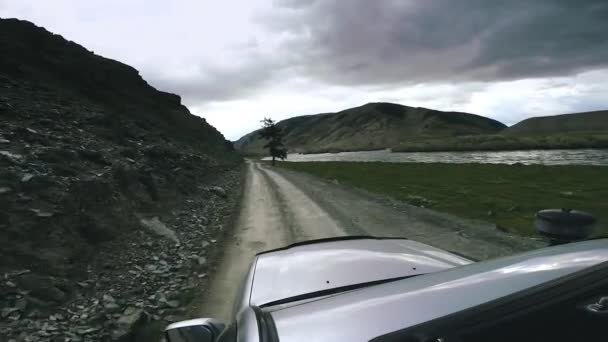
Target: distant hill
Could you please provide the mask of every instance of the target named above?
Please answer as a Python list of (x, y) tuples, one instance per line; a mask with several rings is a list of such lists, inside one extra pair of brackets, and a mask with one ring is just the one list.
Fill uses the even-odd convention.
[[(445, 112), (423, 108), (416, 108), (390, 103), (370, 103), (362, 106), (345, 110), (335, 113), (329, 113), (294, 117), (279, 122), (278, 126), (282, 128), (286, 135), (286, 144), (290, 152), (304, 153), (365, 150), (388, 148), (399, 145), (402, 141), (414, 138), (484, 134), (492, 134), (503, 130), (506, 126), (498, 121), (472, 114), (457, 112)], [(246, 154), (264, 154), (263, 146), (264, 142), (259, 135), (259, 131), (255, 131), (244, 136), (234, 144), (237, 149)]]
[(524, 120), (510, 127), (503, 132), (507, 134), (546, 134), (574, 132), (608, 131), (608, 110), (598, 111), (549, 116), (535, 117)]
[(500, 151), (510, 150), (563, 149), (608, 148), (608, 110), (591, 112), (567, 114), (553, 116), (535, 117), (524, 120), (496, 134), (469, 135), (463, 136), (428, 138), (406, 141), (392, 148), (393, 152), (448, 151), (493, 150)]

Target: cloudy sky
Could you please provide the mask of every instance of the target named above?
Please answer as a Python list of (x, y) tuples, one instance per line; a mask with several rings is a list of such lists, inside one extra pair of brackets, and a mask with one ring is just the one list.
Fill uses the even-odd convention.
[(94, 0), (0, 0), (0, 17), (14, 17), (29, 20), (103, 55), (133, 65), (154, 87), (179, 94), (193, 113), (204, 117), (230, 139), (235, 139), (257, 127), (264, 116), (281, 119), (297, 115), (336, 111), (374, 101), (385, 101), (444, 110), (466, 111), (487, 116), (512, 124), (526, 117), (608, 108), (608, 0), (519, 0), (499, 1), (477, 0)]

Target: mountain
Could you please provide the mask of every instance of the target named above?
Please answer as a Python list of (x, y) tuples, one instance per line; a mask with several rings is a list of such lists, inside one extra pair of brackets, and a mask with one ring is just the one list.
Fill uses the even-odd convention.
[(560, 133), (608, 131), (608, 110), (598, 111), (547, 116), (535, 117), (524, 120), (506, 129), (503, 133), (512, 134), (547, 134)]
[[(216, 145), (225, 145), (224, 138), (215, 128), (206, 123), (204, 119), (190, 114), (187, 108), (181, 105), (181, 100), (178, 95), (162, 92), (152, 87), (141, 77), (136, 69), (122, 63), (96, 55), (79, 45), (47, 31), (28, 22), (15, 19), (1, 19), (0, 24), (0, 49), (3, 53), (0, 59), (0, 71), (4, 78), (27, 80), (41, 87), (61, 91), (88, 101), (98, 103), (111, 110), (111, 114), (119, 121), (124, 117), (158, 129), (175, 138), (194, 143), (204, 148), (209, 146), (213, 151)], [(218, 152), (223, 153), (224, 146)]]
[(178, 313), (163, 303), (171, 300), (171, 306), (182, 305), (171, 293), (186, 286), (198, 286), (197, 274), (207, 272), (203, 255), (216, 253), (215, 245), (208, 242), (223, 237), (222, 225), (234, 208), (239, 187), (241, 158), (226, 139), (203, 119), (192, 115), (177, 96), (154, 89), (130, 66), (97, 55), (78, 45), (29, 22), (13, 19), (0, 19), (0, 256), (0, 281), (1, 335), (8, 340), (48, 340), (50, 330), (56, 340), (125, 340), (132, 332), (127, 322), (139, 324), (154, 316)]
[[(388, 148), (399, 145), (402, 141), (413, 138), (483, 134), (489, 134), (498, 132), (505, 128), (504, 124), (485, 117), (472, 114), (457, 112), (444, 112), (430, 109), (409, 107), (397, 104), (387, 103), (371, 103), (358, 107), (349, 109), (334, 113), (300, 116), (281, 121), (277, 124), (286, 133), (285, 142), (290, 152), (303, 153), (330, 151), (346, 151), (379, 149)], [(259, 130), (246, 135), (234, 143), (235, 147), (240, 151), (246, 154), (264, 154), (263, 146), (265, 142), (259, 137)]]
[(468, 135), (462, 136), (431, 138), (405, 142), (392, 148), (394, 152), (451, 151), (494, 150), (496, 151), (517, 150), (578, 149), (608, 148), (608, 110), (591, 112), (567, 114), (551, 116), (535, 117), (524, 120), (496, 134)]

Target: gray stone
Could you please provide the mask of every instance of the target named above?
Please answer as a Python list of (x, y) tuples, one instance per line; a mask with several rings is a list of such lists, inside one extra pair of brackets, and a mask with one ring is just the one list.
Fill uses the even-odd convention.
[(121, 341), (125, 340), (132, 335), (134, 331), (146, 321), (146, 315), (143, 309), (132, 307), (127, 308), (116, 322), (117, 328), (111, 332), (111, 336), (113, 340), (117, 341)]
[(207, 263), (207, 259), (206, 258), (201, 256), (202, 257), (198, 257), (197, 261), (200, 266), (201, 264), (201, 266), (206, 264)]
[(23, 160), (23, 156), (18, 154), (14, 154), (8, 151), (0, 151), (0, 156), (3, 156), (11, 162), (14, 163), (18, 164), (19, 163)]
[(152, 232), (158, 235), (169, 239), (179, 244), (179, 240), (177, 236), (174, 231), (169, 228), (163, 223), (159, 219), (158, 217), (154, 217), (150, 219), (141, 218), (140, 223), (146, 228)]
[(22, 275), (27, 274), (31, 272), (31, 270), (27, 269), (23, 269), (21, 270), (13, 271), (6, 274), (9, 276), (17, 277)]
[(104, 308), (106, 312), (112, 313), (120, 311), (120, 306), (117, 304), (113, 302), (109, 302), (109, 303), (104, 304)]
[(12, 189), (8, 187), (0, 187), (0, 194), (4, 194), (8, 193), (12, 191)]
[(9, 314), (8, 319), (13, 320), (11, 321), (16, 321), (20, 320), (21, 316), (21, 313), (18, 312), (18, 310)]
[(180, 306), (180, 302), (177, 300), (167, 300), (164, 302), (168, 307), (173, 308), (178, 308)]
[(21, 182), (29, 182), (34, 176), (33, 174), (27, 173), (23, 175), (21, 179)]
[(45, 324), (42, 329), (48, 331), (57, 331), (58, 329), (56, 325), (45, 323)]
[(101, 327), (90, 327), (88, 328), (83, 328), (76, 330), (77, 334), (81, 335), (85, 335), (93, 333), (101, 330)]
[(54, 213), (49, 211), (47, 211), (40, 209), (30, 208), (32, 209), (28, 209), (32, 212), (38, 217), (40, 217), (45, 218), (54, 216)]
[(115, 302), (115, 300), (111, 295), (105, 294), (104, 294), (102, 298), (104, 302)]
[(174, 315), (168, 315), (163, 318), (165, 322), (166, 321), (171, 323), (175, 322), (180, 321), (182, 318), (178, 316)]
[(160, 294), (159, 299), (159, 303), (163, 304), (164, 307), (174, 308), (178, 308), (180, 305), (179, 301), (174, 299), (172, 300), (168, 300), (167, 297), (171, 298), (173, 297), (169, 292), (167, 295), (163, 294)]
[(210, 191), (222, 197), (227, 197), (227, 192), (222, 187), (216, 186), (212, 186), (214, 187), (210, 187), (209, 190)]
[(15, 303), (15, 306), (18, 310), (23, 311), (26, 309), (27, 305), (27, 300), (24, 298), (19, 298), (21, 299), (17, 299)]
[(155, 265), (149, 264), (145, 266), (145, 270), (149, 272), (153, 272), (157, 271), (158, 267)]
[(10, 307), (12, 308), (2, 308), (2, 310), (0, 312), (0, 317), (5, 318), (6, 318), (14, 312), (20, 311), (19, 310), (19, 309), (15, 307)]

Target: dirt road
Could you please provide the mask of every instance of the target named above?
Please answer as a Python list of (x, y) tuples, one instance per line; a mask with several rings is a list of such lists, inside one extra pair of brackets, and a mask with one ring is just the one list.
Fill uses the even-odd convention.
[(541, 242), (512, 236), (499, 231), (489, 224), (470, 221), (397, 202), (300, 173), (266, 166), (249, 160), (241, 212), (232, 239), (228, 239), (218, 270), (210, 281), (210, 285), (199, 307), (200, 315), (217, 317), (226, 320), (231, 318), (234, 296), (254, 256), (258, 252), (283, 246), (294, 242), (312, 239), (345, 235), (364, 235), (405, 237), (468, 256), (475, 259), (483, 259), (510, 254), (540, 246)]

